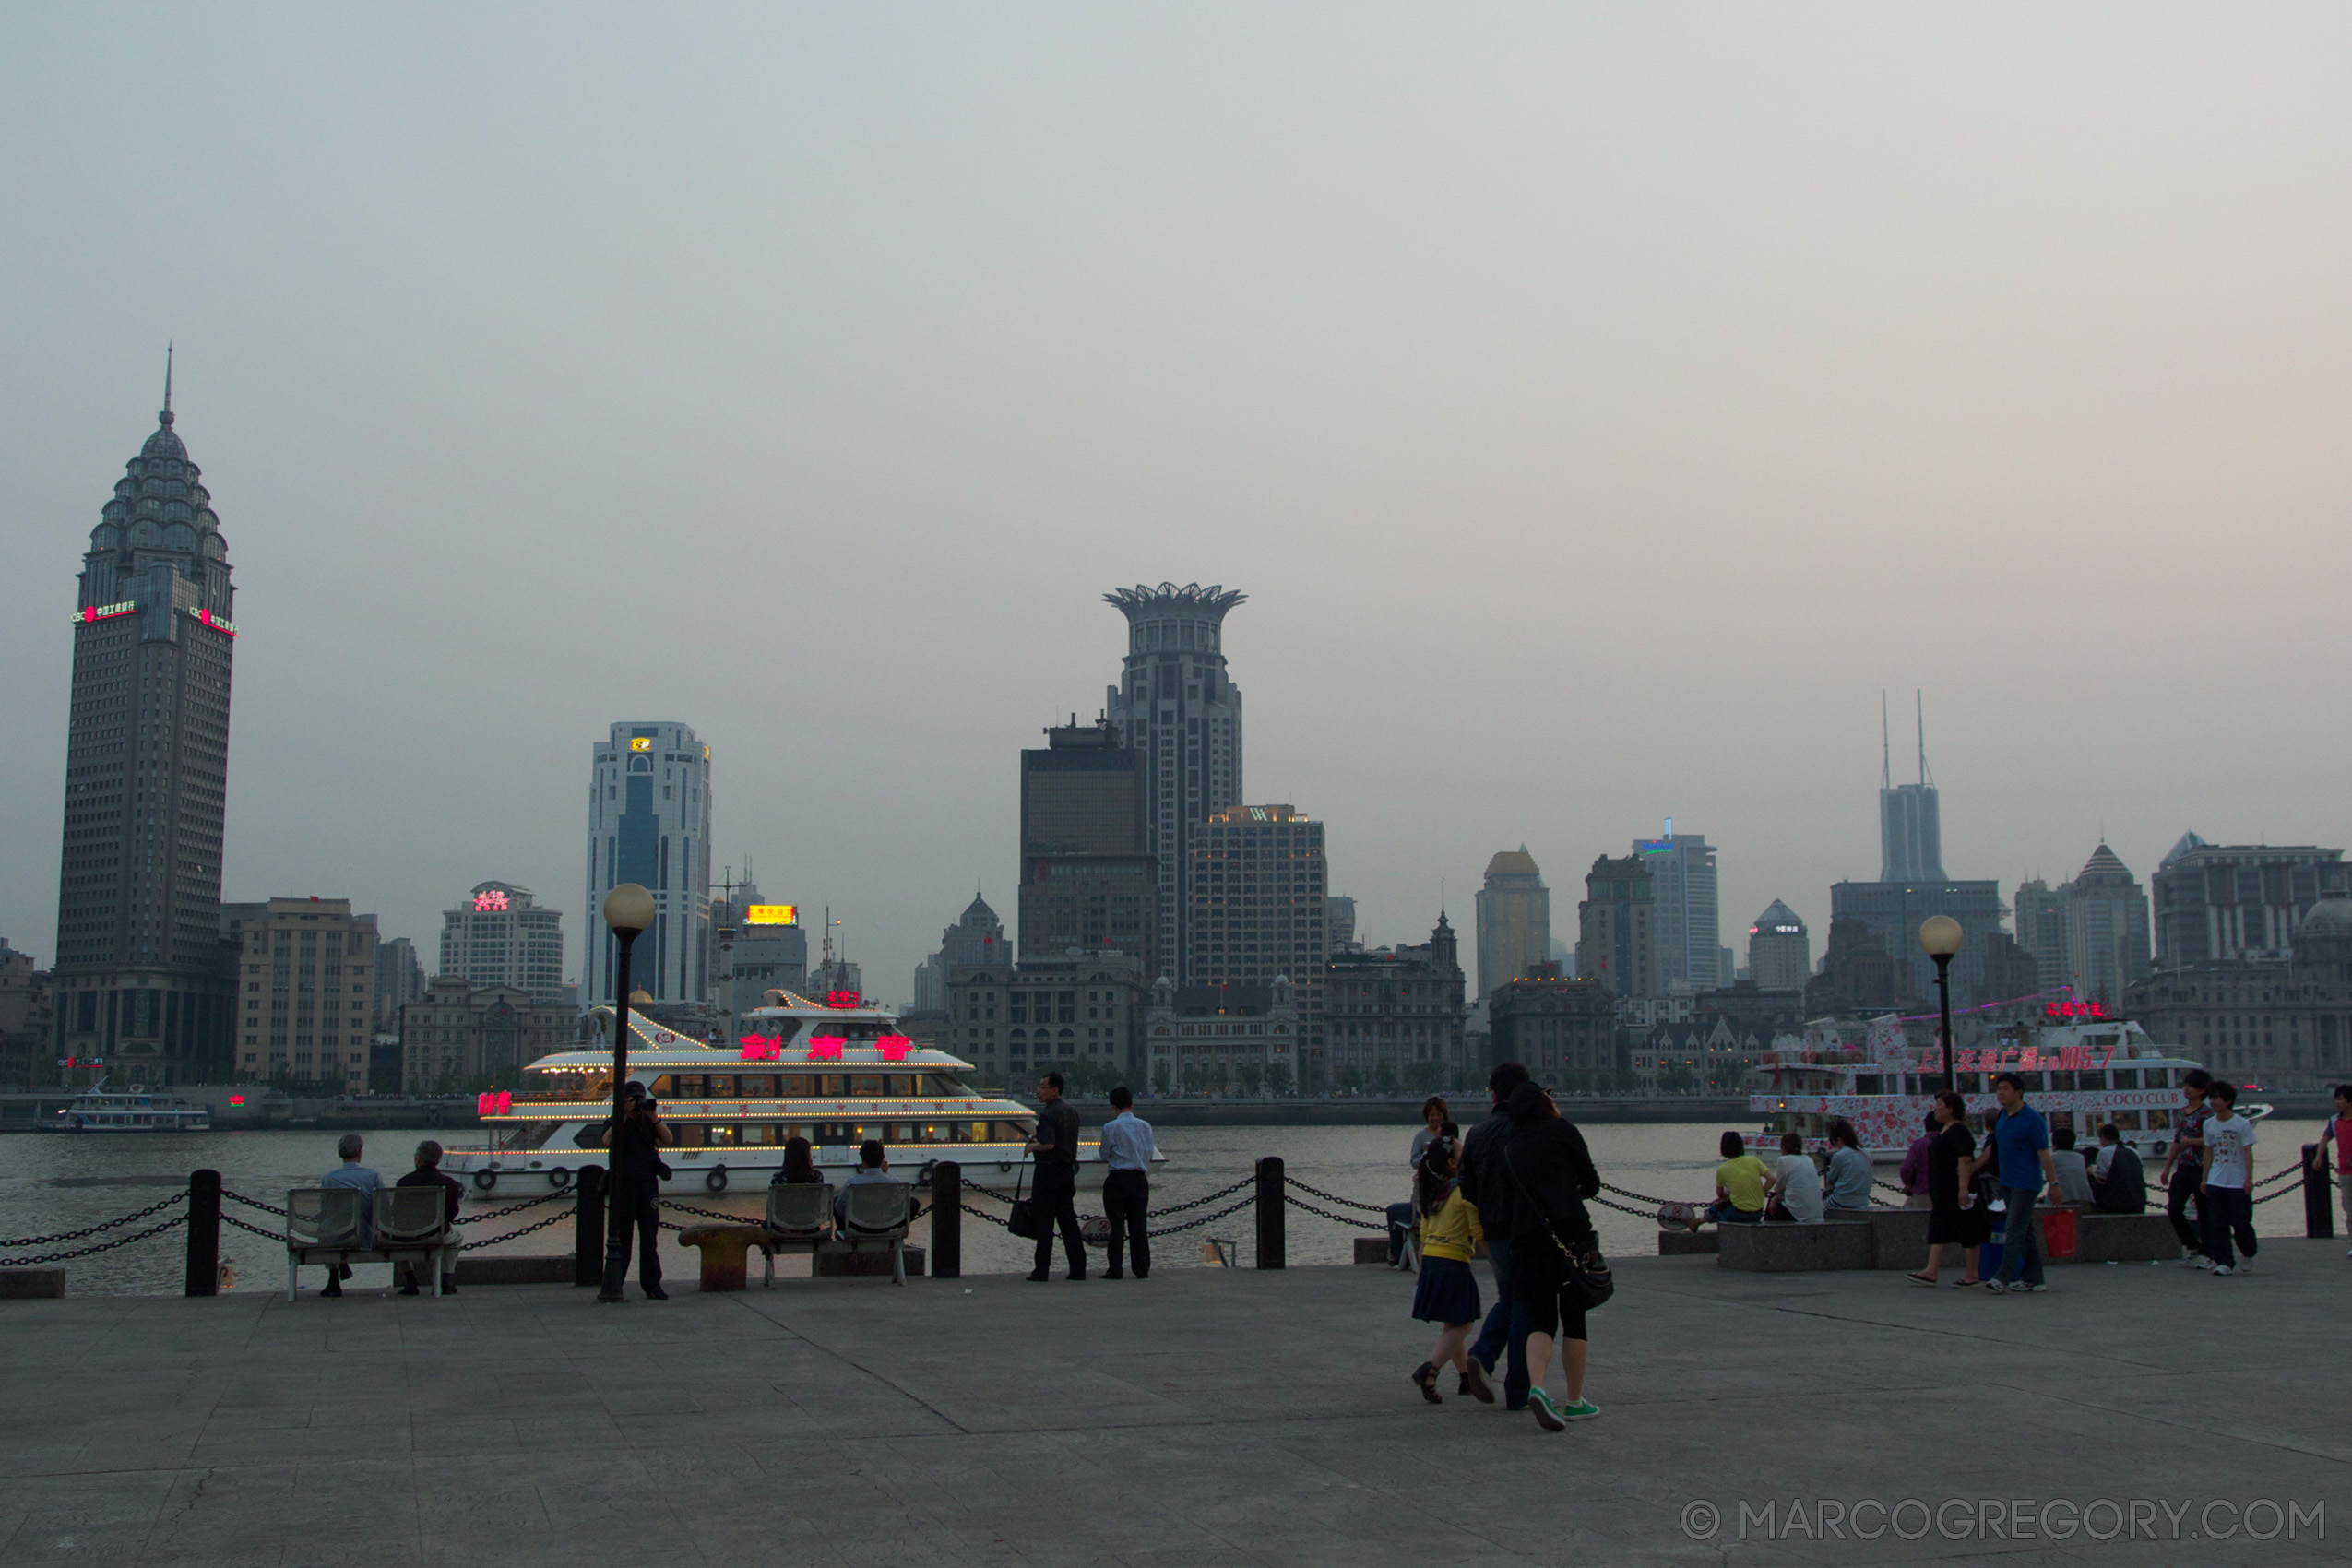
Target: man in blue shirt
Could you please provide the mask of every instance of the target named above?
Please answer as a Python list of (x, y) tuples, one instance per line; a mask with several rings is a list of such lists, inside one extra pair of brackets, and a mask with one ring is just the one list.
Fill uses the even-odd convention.
[(1991, 1133), (1998, 1182), (2006, 1208), (2002, 1262), (1997, 1275), (1986, 1283), (1992, 1293), (2044, 1291), (2043, 1264), (2033, 1218), (2036, 1202), (2045, 1182), (2055, 1187), (2057, 1178), (2049, 1130), (2043, 1116), (2025, 1102), (2023, 1078), (2015, 1072), (2002, 1072), (1994, 1079), (1994, 1094), (2002, 1109)]
[(1123, 1241), (1131, 1251), (1134, 1276), (1140, 1280), (1149, 1276), (1150, 1255), (1146, 1212), (1148, 1201), (1148, 1166), (1155, 1146), (1151, 1126), (1133, 1113), (1133, 1093), (1123, 1086), (1111, 1089), (1108, 1099), (1116, 1114), (1100, 1128), (1099, 1139), (1102, 1155), (1109, 1168), (1102, 1195), (1111, 1230), (1106, 1279), (1122, 1279)]
[[(362, 1250), (372, 1245), (373, 1194), (383, 1185), (379, 1173), (359, 1163), (363, 1152), (363, 1139), (357, 1134), (346, 1134), (338, 1143), (338, 1153), (343, 1164), (322, 1178), (322, 1188), (350, 1188), (359, 1190), (355, 1245)], [(342, 1293), (341, 1281), (351, 1277), (352, 1269), (349, 1264), (329, 1266), (329, 1282), (321, 1295), (339, 1298)]]

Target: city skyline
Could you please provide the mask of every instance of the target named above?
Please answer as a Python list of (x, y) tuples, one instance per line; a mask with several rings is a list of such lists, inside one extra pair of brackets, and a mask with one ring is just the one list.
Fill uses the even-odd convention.
[[(713, 861), (756, 859), (776, 897), (836, 910), (864, 972), (897, 990), (979, 883), (1005, 909), (1013, 752), (1050, 723), (1094, 718), (1122, 629), (1098, 599), (1111, 583), (1241, 583), (1227, 650), (1251, 700), (1247, 798), (1311, 803), (1370, 945), (1420, 941), (1441, 890), (1457, 928), (1491, 849), (1520, 842), (1561, 881), (1671, 813), (1720, 845), (1720, 905), (1743, 916), (1783, 898), (1826, 944), (1829, 885), (1880, 871), (1866, 719), (1880, 687), (1935, 696), (1943, 867), (1955, 879), (2062, 881), (2103, 838), (2144, 879), (2187, 829), (2220, 844), (2344, 844), (2352, 738), (2314, 720), (2349, 695), (2328, 587), (2344, 564), (2334, 343), (2352, 318), (2322, 260), (2339, 249), (2347, 23), (2307, 15), (2259, 41), (2119, 18), (1509, 18), (1489, 34), (1388, 16), (1335, 36), (1297, 18), (1200, 20), (945, 18), (909, 36), (849, 19), (752, 20), (742, 40), (681, 39), (714, 75), (689, 90), (605, 18), (582, 18), (559, 54), (410, 21), (318, 16), (294, 30), (171, 14), (127, 38), (63, 12), (19, 20), (0, 119), (30, 153), (0, 173), (28, 236), (0, 265), (23, 314), (0, 385), (18, 569), (0, 586), (10, 747), (0, 788), (34, 826), (0, 837), (0, 935), (52, 963), (71, 655), (63, 596), (105, 492), (149, 422), (165, 341), (179, 339), (175, 410), (235, 536), (239, 634), (222, 898), (345, 897), (428, 949), (450, 890), (500, 876), (548, 894), (582, 978), (577, 747), (630, 713), (678, 714), (720, 757)], [(174, 224), (171, 266), (90, 244), (126, 190), (152, 190)], [(2068, 719), (2015, 700), (2064, 672)], [(181, 112), (189, 78), (211, 83), (212, 116)]]

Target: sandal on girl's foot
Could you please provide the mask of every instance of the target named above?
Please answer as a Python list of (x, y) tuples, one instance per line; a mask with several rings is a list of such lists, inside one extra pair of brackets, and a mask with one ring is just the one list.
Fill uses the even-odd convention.
[(1563, 1431), (1565, 1423), (1548, 1393), (1540, 1388), (1530, 1391), (1527, 1407), (1540, 1428), (1547, 1431)]
[(1915, 1284), (1932, 1289), (1937, 1287), (1939, 1283), (1937, 1278), (1919, 1272), (1912, 1272), (1906, 1275), (1907, 1279)]
[(1412, 1381), (1419, 1388), (1427, 1401), (1433, 1404), (1442, 1403), (1442, 1396), (1436, 1388), (1437, 1372), (1433, 1363), (1425, 1361), (1412, 1373)]
[(1465, 1370), (1462, 1375), (1462, 1392), (1484, 1403), (1491, 1404), (1495, 1402), (1495, 1395), (1482, 1364), (1473, 1357), (1466, 1360)]

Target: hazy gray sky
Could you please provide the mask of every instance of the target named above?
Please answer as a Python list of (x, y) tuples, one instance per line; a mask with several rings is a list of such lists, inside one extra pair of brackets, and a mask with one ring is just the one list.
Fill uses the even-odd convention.
[(152, 426), (167, 337), (179, 342), (178, 423), (216, 498), (240, 590), (225, 896), (346, 895), (434, 954), (440, 909), (483, 877), (520, 881), (563, 909), (578, 964), (588, 748), (613, 719), (683, 719), (713, 745), (718, 860), (755, 858), (768, 895), (836, 907), (873, 990), (893, 1000), (976, 884), (1012, 919), (1017, 752), (1057, 715), (1095, 713), (1124, 646), (1107, 588), (1168, 578), (1241, 588), (1226, 647), (1247, 703), (1247, 793), (1327, 819), (1334, 876), (1375, 942), (1419, 938), (1446, 888), (1458, 921), (1490, 853), (1526, 842), (1569, 932), (1585, 865), (1673, 817), (1720, 844), (1726, 941), (1777, 895), (1824, 933), (1830, 882), (1877, 874), (1878, 690), (1924, 687), (1953, 875), (2072, 874), (2100, 830), (2143, 877), (2177, 836), (2346, 844), (2352, 12), (2338, 6), (1348, 6), (7, 7), (0, 24), (0, 468), (6, 474), (0, 933), (47, 959), (53, 933), (74, 573), (109, 488)]

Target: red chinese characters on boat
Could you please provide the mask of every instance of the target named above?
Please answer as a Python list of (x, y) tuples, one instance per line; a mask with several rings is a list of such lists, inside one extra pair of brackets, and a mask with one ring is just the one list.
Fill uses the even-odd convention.
[(839, 1036), (812, 1036), (810, 1042), (809, 1061), (842, 1061), (846, 1038)]
[(748, 1062), (777, 1061), (781, 1059), (782, 1041), (775, 1038), (754, 1036), (740, 1037), (741, 1059)]
[(913, 1044), (912, 1039), (903, 1035), (892, 1034), (880, 1037), (876, 1042), (876, 1049), (882, 1060), (887, 1063), (898, 1063), (906, 1060)]

